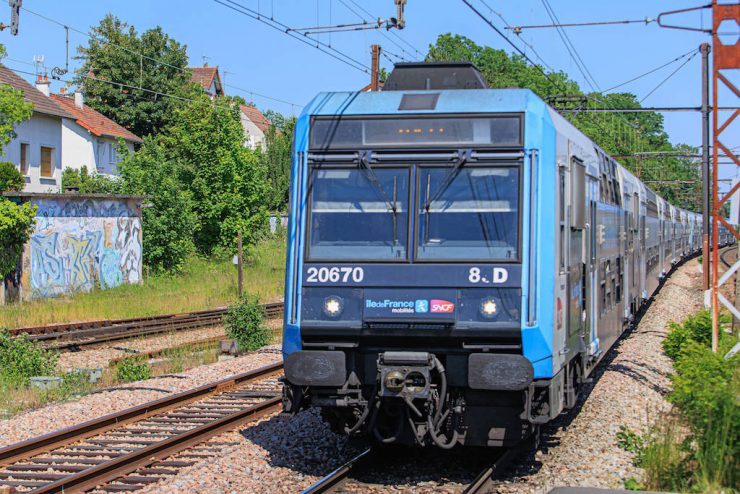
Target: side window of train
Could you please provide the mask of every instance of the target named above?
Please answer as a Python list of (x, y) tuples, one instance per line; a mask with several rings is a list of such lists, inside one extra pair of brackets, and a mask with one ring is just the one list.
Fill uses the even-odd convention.
[(582, 160), (574, 156), (571, 159), (571, 168), (570, 172), (571, 180), (571, 187), (570, 192), (571, 198), (570, 202), (571, 206), (571, 229), (581, 230), (585, 227), (586, 179), (586, 169)]
[(602, 259), (599, 264), (598, 274), (599, 292), (599, 309), (600, 315), (604, 315), (607, 310), (607, 300), (606, 277), (606, 262)]
[(565, 170), (564, 167), (560, 167), (559, 172), (559, 183), (558, 187), (560, 200), (559, 217), (559, 249), (560, 253), (559, 260), (560, 273), (565, 271), (566, 257), (566, 206), (567, 201), (566, 194)]

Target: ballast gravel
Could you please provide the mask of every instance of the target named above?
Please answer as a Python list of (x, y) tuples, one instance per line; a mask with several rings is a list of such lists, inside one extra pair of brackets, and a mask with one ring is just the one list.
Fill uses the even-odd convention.
[(283, 357), (278, 347), (273, 345), (257, 352), (208, 365), (199, 366), (171, 377), (163, 377), (124, 384), (111, 391), (104, 391), (82, 397), (75, 401), (47, 405), (38, 409), (18, 414), (8, 421), (0, 421), (0, 447), (81, 423), (102, 416), (206, 384), (280, 361)]
[[(639, 478), (641, 472), (632, 464), (633, 454), (618, 448), (616, 435), (622, 425), (638, 432), (646, 430), (669, 406), (663, 398), (668, 389), (671, 364), (660, 347), (668, 322), (682, 320), (702, 307), (701, 272), (695, 259), (678, 268), (666, 283), (637, 327), (619, 342), (594, 373), (593, 382), (586, 385), (576, 409), (562, 416), (544, 429), (540, 446), (534, 453), (526, 453), (515, 460), (509, 470), (497, 484), (493, 493), (544, 493), (555, 486), (584, 486), (622, 489), (624, 480), (633, 476)], [(312, 410), (287, 418), (276, 415), (223, 436), (217, 440), (238, 440), (240, 444), (226, 449), (222, 455), (183, 469), (177, 475), (145, 488), (147, 493), (193, 492), (219, 494), (247, 492), (289, 493), (304, 489), (361, 451), (364, 446), (332, 433), (316, 411)], [(411, 493), (460, 492), (484, 466), (488, 453), (456, 450), (448, 453), (429, 450), (390, 450), (381, 468), (343, 486), (341, 492), (407, 492)]]

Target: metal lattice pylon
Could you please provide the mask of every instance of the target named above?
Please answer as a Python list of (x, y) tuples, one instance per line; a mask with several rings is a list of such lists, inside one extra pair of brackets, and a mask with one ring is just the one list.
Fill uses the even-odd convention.
[[(720, 288), (740, 267), (740, 258), (720, 279), (718, 270), (719, 256), (719, 228), (722, 224), (740, 241), (740, 235), (735, 227), (727, 222), (721, 215), (721, 208), (739, 188), (737, 183), (727, 194), (720, 197), (718, 186), (719, 176), (719, 150), (734, 162), (736, 166), (740, 166), (740, 160), (722, 140), (722, 134), (740, 114), (740, 109), (736, 109), (724, 122), (720, 123), (719, 114), (720, 82), (724, 89), (729, 89), (736, 101), (740, 98), (740, 91), (729, 79), (729, 73), (736, 73), (740, 66), (740, 43), (736, 37), (734, 44), (724, 44), (720, 38), (720, 24), (730, 25), (734, 23), (734, 29), (740, 28), (740, 3), (726, 4), (718, 4), (716, 0), (712, 0), (713, 18), (712, 36), (713, 40), (713, 108), (712, 116), (713, 126), (712, 219), (712, 275), (711, 300), (713, 324), (712, 350), (718, 351), (719, 330), (719, 304), (721, 303), (740, 320), (740, 311), (720, 293)], [(740, 343), (733, 348), (734, 353), (740, 347)]]

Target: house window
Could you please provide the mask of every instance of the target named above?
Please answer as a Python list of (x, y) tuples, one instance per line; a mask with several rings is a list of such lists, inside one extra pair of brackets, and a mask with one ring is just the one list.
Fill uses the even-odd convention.
[(43, 177), (53, 177), (54, 170), (53, 155), (54, 149), (50, 147), (41, 146), (40, 174)]
[(109, 164), (115, 164), (117, 159), (117, 152), (115, 144), (109, 143), (108, 144), (108, 150)]
[(20, 173), (24, 175), (29, 175), (29, 169), (30, 157), (29, 155), (30, 151), (30, 147), (28, 143), (20, 143)]

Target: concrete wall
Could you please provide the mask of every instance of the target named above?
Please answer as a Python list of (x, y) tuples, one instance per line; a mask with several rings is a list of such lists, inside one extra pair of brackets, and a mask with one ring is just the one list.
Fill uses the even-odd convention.
[[(90, 173), (96, 171), (101, 174), (118, 175), (117, 163), (120, 162), (120, 155), (115, 151), (119, 142), (114, 138), (105, 136), (101, 137), (94, 136), (86, 129), (71, 120), (65, 119), (62, 126), (62, 159), (63, 169), (70, 168), (78, 170), (85, 166)], [(133, 143), (126, 142), (128, 149), (133, 151), (134, 147)]]
[(22, 299), (50, 297), (76, 291), (88, 291), (97, 286), (103, 289), (111, 288), (126, 283), (139, 283), (142, 278), (142, 243), (141, 212), (136, 201), (117, 199), (78, 199), (67, 197), (32, 199), (38, 208), (36, 225), (23, 260), (22, 278)]
[[(3, 149), (5, 156), (0, 158), (20, 166), (20, 143), (29, 143), (30, 164), (28, 172), (25, 176), (26, 182), (25, 192), (56, 192), (60, 190), (61, 179), (62, 147), (61, 143), (62, 125), (62, 118), (49, 116), (34, 112), (32, 118), (17, 125), (15, 129), (17, 136)], [(53, 159), (54, 168), (52, 177), (40, 177), (41, 146), (54, 148)]]

